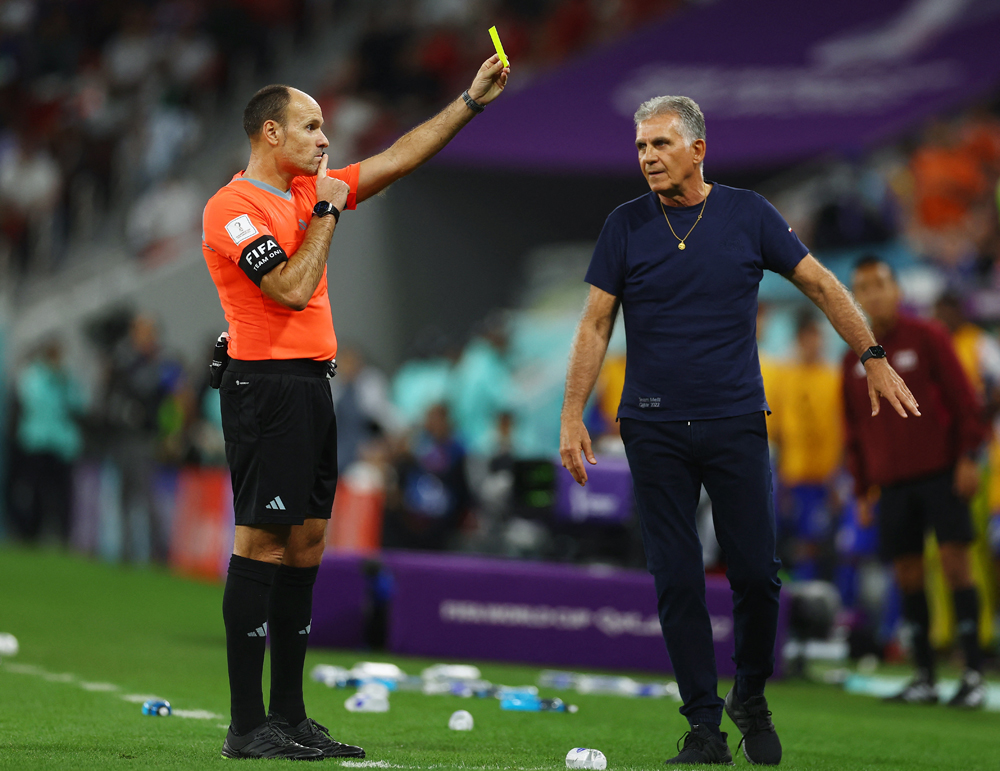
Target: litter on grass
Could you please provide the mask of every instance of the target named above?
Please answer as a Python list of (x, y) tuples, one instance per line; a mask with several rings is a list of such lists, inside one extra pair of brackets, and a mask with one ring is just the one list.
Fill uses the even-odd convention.
[(567, 753), (566, 760), (566, 767), (572, 769), (594, 769), (597, 771), (603, 771), (607, 766), (607, 760), (604, 754), (600, 750), (585, 748), (574, 748)]
[(635, 698), (658, 698), (669, 697), (679, 702), (681, 701), (677, 684), (673, 681), (655, 682), (640, 682), (624, 676), (606, 676), (554, 670), (543, 670), (539, 675), (538, 681), (539, 685), (560, 690), (574, 690), (582, 694), (618, 695)]
[(458, 710), (451, 715), (448, 724), (448, 728), (455, 731), (469, 731), (473, 730), (474, 724), (473, 716), (466, 710)]

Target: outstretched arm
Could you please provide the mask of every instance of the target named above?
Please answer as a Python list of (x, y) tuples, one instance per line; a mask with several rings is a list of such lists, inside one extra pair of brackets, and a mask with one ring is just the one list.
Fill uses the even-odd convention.
[[(874, 336), (853, 296), (834, 274), (808, 253), (786, 277), (823, 311), (837, 332), (859, 356), (876, 343)], [(869, 358), (865, 364), (872, 410), (872, 416), (878, 414), (880, 407), (879, 396), (884, 397), (903, 418), (907, 417), (907, 411), (917, 416), (921, 415), (916, 401), (903, 380), (885, 359)]]
[[(434, 117), (407, 133), (386, 150), (361, 162), (357, 195), (358, 202), (377, 194), (394, 182), (410, 173), (439, 152), (476, 114), (460, 96)], [(495, 54), (482, 65), (468, 91), (473, 100), (484, 105), (489, 104), (504, 90), (510, 69), (503, 67)]]
[(618, 298), (596, 287), (592, 286), (571, 347), (561, 419), (560, 442), (560, 453), (563, 465), (581, 486), (585, 485), (588, 477), (581, 456), (582, 452), (591, 464), (596, 464), (589, 435), (583, 421), (584, 408), (597, 380), (613, 329), (620, 303)]

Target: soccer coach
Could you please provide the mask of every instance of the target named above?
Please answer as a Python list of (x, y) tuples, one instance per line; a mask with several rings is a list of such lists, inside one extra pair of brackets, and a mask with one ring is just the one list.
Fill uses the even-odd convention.
[[(205, 209), (203, 252), (229, 324), (231, 361), (220, 382), (223, 426), (233, 486), (236, 532), (223, 601), (231, 701), (231, 724), (221, 752), (227, 758), (312, 759), (365, 756), (362, 748), (334, 741), (326, 729), (306, 716), (302, 691), (303, 666), (311, 623), (313, 587), (322, 555), (337, 482), (336, 425), (329, 383), (337, 348), (327, 287), (327, 257), (343, 209), (351, 209), (426, 162), (505, 88), (509, 71), (494, 55), (482, 65), (468, 90), (436, 116), (403, 136), (384, 152), (341, 170), (328, 171), (322, 111), (316, 101), (302, 91), (279, 85), (265, 87), (252, 97), (244, 112), (244, 127), (252, 145), (248, 166), (210, 199)], [(261, 680), (266, 636), (271, 642), (270, 710), (265, 715)]]
[[(755, 338), (758, 287), (765, 268), (784, 275), (823, 311), (865, 366), (873, 415), (882, 395), (901, 416), (920, 412), (904, 382), (889, 365), (849, 291), (811, 255), (774, 207), (758, 194), (705, 181), (701, 167), (706, 153), (705, 120), (696, 102), (684, 96), (661, 96), (643, 103), (634, 115), (639, 165), (651, 192), (616, 208), (604, 224), (585, 280), (592, 286), (571, 349), (561, 421), (560, 451), (563, 464), (581, 486), (588, 480), (581, 455), (596, 464), (582, 414), (599, 373), (620, 305), (623, 309), (627, 338), (627, 369), (618, 415), (632, 476), (648, 567), (654, 578), (662, 630), (683, 701), (681, 712), (692, 724), (679, 754), (667, 763), (730, 763), (732, 757), (720, 727), (723, 705), (743, 735), (744, 754), (751, 763), (778, 764), (782, 750), (763, 694), (766, 678), (772, 674), (780, 588), (765, 414), (767, 410)], [(717, 673), (695, 513), (702, 484), (712, 499), (716, 533), (726, 558), (734, 602), (736, 685), (723, 702), (717, 694)]]

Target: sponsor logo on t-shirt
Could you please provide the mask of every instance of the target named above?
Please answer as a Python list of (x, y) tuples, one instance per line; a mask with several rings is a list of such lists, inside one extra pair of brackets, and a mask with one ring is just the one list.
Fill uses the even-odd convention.
[(639, 397), (639, 405), (640, 409), (659, 408), (661, 405), (661, 397)]
[(225, 225), (225, 228), (236, 245), (238, 245), (251, 238), (259, 234), (259, 232), (251, 222), (248, 216), (244, 214), (235, 218)]

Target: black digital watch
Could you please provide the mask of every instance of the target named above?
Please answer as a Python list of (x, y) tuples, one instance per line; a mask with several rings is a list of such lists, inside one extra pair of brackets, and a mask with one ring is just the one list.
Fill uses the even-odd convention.
[(339, 223), (340, 210), (339, 210), (328, 201), (318, 201), (313, 210), (314, 216), (321, 217), (329, 215), (334, 216), (335, 221)]
[(881, 359), (885, 359), (887, 355), (884, 349), (881, 345), (877, 345), (870, 347), (861, 355), (860, 360), (863, 366), (867, 360), (872, 358)]

